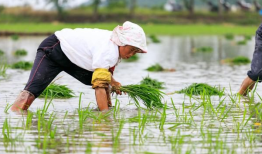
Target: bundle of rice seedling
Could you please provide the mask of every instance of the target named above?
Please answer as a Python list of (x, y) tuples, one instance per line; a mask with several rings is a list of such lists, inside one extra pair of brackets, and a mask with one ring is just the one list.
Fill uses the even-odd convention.
[(32, 68), (33, 64), (33, 63), (25, 61), (19, 61), (19, 62), (12, 64), (11, 68), (15, 69), (19, 69), (30, 70)]
[(53, 83), (51, 83), (42, 93), (39, 97), (41, 98), (45, 98), (47, 94), (48, 99), (49, 98), (69, 98), (74, 97), (74, 94), (72, 90), (70, 89), (65, 85), (60, 85)]
[(27, 51), (23, 49), (18, 49), (20, 50), (16, 50), (15, 53), (16, 56), (23, 56), (27, 55)]
[(142, 81), (140, 81), (140, 84), (146, 85), (151, 87), (154, 88), (159, 89), (163, 89), (164, 87), (163, 86), (164, 82), (160, 82), (155, 79), (153, 79), (148, 76), (145, 78), (144, 77)]
[(224, 91), (219, 89), (216, 87), (215, 86), (213, 87), (207, 84), (203, 83), (194, 83), (189, 86), (179, 91), (176, 92), (179, 93), (184, 93), (188, 95), (199, 95), (203, 93), (205, 90), (205, 94), (208, 95), (224, 95)]
[(147, 70), (153, 72), (154, 72), (164, 71), (164, 69), (161, 65), (157, 63), (157, 64), (151, 66), (146, 69)]
[[(159, 90), (146, 85), (127, 85), (125, 86), (121, 86), (119, 90), (123, 92), (128, 94), (129, 98), (130, 98), (135, 101), (136, 106), (139, 106), (139, 100), (143, 102), (143, 103), (146, 107), (152, 109), (150, 108), (155, 108), (155, 107), (159, 108), (163, 107), (163, 105), (161, 101), (164, 93)], [(113, 88), (112, 87), (112, 91), (114, 92), (117, 90)]]
[(134, 55), (129, 58), (127, 59), (124, 59), (125, 62), (133, 62), (138, 60), (139, 59), (138, 55)]

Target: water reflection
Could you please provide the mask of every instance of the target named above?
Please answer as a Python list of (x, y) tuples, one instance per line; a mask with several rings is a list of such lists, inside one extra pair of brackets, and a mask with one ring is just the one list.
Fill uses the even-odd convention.
[[(161, 43), (157, 44), (151, 43), (149, 45), (149, 50), (148, 54), (143, 55), (144, 59), (149, 63), (153, 63), (157, 62), (162, 63), (169, 63), (173, 64), (181, 62), (191, 63), (200, 62), (212, 62), (219, 63), (223, 59), (228, 58), (232, 58), (240, 55), (245, 56), (252, 58), (252, 54), (254, 49), (254, 37), (252, 40), (248, 41), (246, 45), (237, 45), (237, 41), (242, 39), (244, 37), (240, 36), (236, 37), (235, 40), (227, 40), (222, 36), (160, 36)], [(9, 37), (0, 37), (0, 49), (4, 51), (6, 55), (1, 58), (1, 63), (6, 63), (10, 64), (22, 60), (33, 61), (35, 56), (37, 47), (41, 43), (45, 36), (21, 36), (16, 42)], [(207, 53), (197, 52), (193, 52), (194, 49), (205, 46), (213, 47), (213, 52)], [(28, 51), (28, 55), (24, 57), (18, 57), (14, 56), (14, 51), (19, 49), (24, 49)]]

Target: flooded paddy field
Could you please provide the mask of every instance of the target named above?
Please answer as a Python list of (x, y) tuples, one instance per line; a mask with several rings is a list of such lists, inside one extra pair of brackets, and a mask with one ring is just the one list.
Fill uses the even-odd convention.
[[(162, 43), (149, 43), (149, 52), (145, 54), (140, 54), (137, 62), (121, 62), (116, 68), (114, 76), (122, 85), (137, 84), (146, 76), (165, 82), (163, 92), (168, 94), (163, 99), (164, 108), (150, 110), (141, 104), (139, 108), (125, 95), (112, 97), (113, 106), (109, 112), (97, 112), (94, 91), (90, 86), (85, 86), (75, 79), (63, 72), (59, 74), (56, 83), (66, 85), (73, 90), (76, 96), (69, 99), (36, 99), (27, 112), (22, 114), (16, 114), (6, 109), (13, 103), (18, 94), (24, 87), (28, 79), (30, 71), (7, 68), (4, 76), (0, 76), (0, 153), (133, 153), (142, 153), (146, 154), (159, 153), (260, 153), (262, 146), (261, 122), (262, 116), (262, 88), (259, 84), (254, 92), (250, 93), (249, 97), (240, 97), (236, 94), (251, 65), (230, 65), (221, 63), (222, 59), (244, 56), (252, 59), (254, 47), (254, 36), (244, 45), (238, 45), (237, 41), (242, 40), (243, 36), (236, 37), (232, 40), (228, 40), (221, 36), (158, 36)], [(5, 52), (1, 57), (1, 65), (8, 65), (23, 60), (33, 62), (38, 45), (46, 37), (21, 37), (16, 41), (3, 36), (0, 40), (0, 49)], [(211, 96), (204, 93), (199, 96), (191, 96), (174, 93), (192, 84), (193, 83), (207, 83), (224, 89), (226, 95), (216, 96)], [(172, 68), (176, 70), (171, 72), (148, 72), (145, 68), (157, 63), (168, 69)], [(29, 54), (21, 57), (14, 56), (14, 50), (25, 49)], [(212, 47), (213, 52), (195, 52), (195, 49), (204, 46)]]

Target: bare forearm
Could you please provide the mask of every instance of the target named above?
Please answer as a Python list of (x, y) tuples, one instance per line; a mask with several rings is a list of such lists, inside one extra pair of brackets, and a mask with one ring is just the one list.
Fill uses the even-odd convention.
[(96, 99), (98, 107), (100, 111), (107, 110), (108, 110), (108, 103), (107, 96), (105, 88), (95, 88)]

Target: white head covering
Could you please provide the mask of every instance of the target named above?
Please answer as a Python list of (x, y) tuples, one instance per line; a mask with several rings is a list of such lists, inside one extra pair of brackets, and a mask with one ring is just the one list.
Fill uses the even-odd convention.
[(146, 36), (142, 28), (138, 25), (128, 21), (127, 21), (122, 25), (124, 26), (118, 26), (115, 28), (114, 29), (111, 38), (112, 41), (119, 46), (131, 45), (140, 49), (145, 53), (147, 52), (146, 37)]

